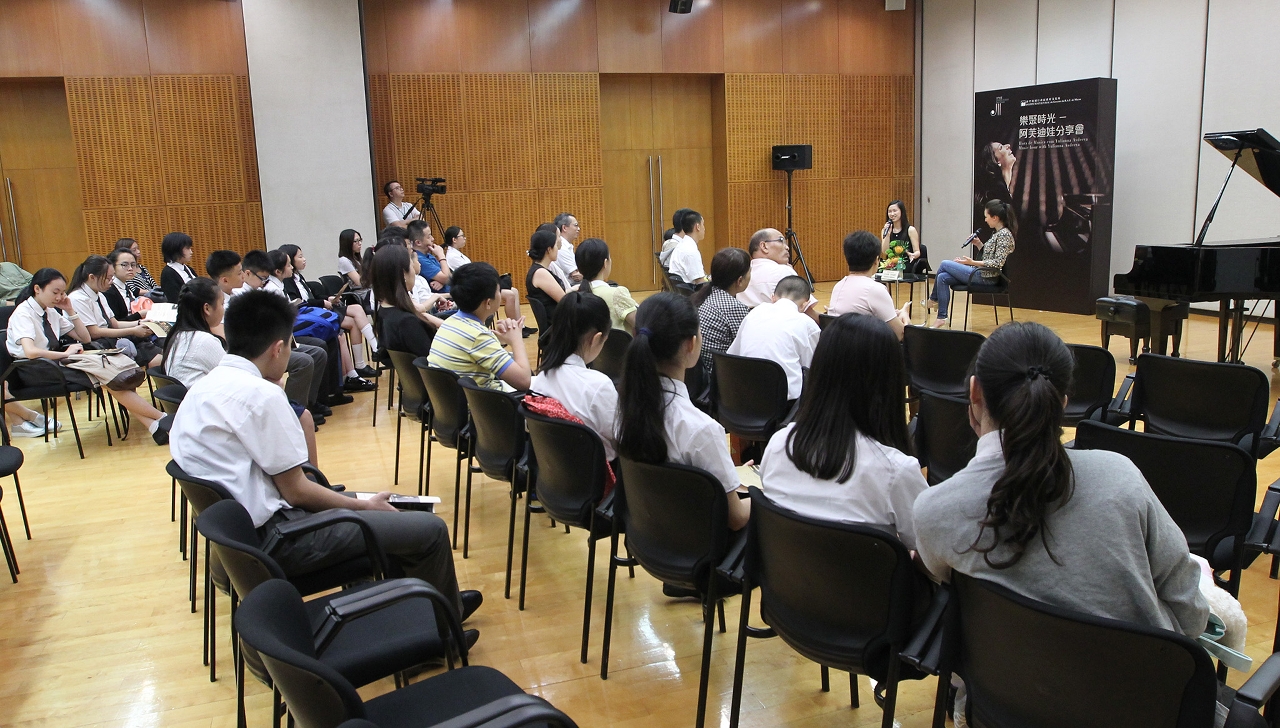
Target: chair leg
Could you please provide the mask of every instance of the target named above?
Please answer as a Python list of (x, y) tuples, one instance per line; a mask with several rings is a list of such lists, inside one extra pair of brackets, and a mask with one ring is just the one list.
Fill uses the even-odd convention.
[(718, 603), (718, 597), (715, 592), (716, 577), (713, 569), (708, 580), (708, 586), (704, 611), (705, 618), (703, 648), (700, 671), (699, 694), (697, 716), (695, 724), (696, 728), (703, 728), (705, 724), (706, 705), (709, 682), (709, 676), (711, 652), (715, 621), (711, 612), (712, 606)]
[(187, 512), (188, 502), (184, 493), (179, 493), (179, 518), (178, 522), (179, 528), (179, 540), (180, 552), (184, 561), (188, 559), (187, 546), (187, 522), (188, 524)]
[(273, 724), (274, 728), (280, 728), (280, 720), (282, 712), (281, 695), (278, 688), (273, 686)]
[(2, 509), (0, 511), (0, 547), (3, 551), (8, 569), (11, 576), (12, 583), (17, 583), (17, 573), (19, 573), (16, 557), (7, 527), (7, 523), (4, 518)]
[(247, 724), (244, 701), (244, 662), (243, 655), (238, 653), (235, 662), (235, 674), (237, 697), (237, 728), (246, 728)]
[(504, 597), (509, 600), (512, 574), (514, 543), (514, 534), (516, 517), (516, 513), (518, 496), (515, 484), (513, 481), (509, 493), (509, 521), (506, 568), (504, 591)]
[(852, 709), (856, 709), (860, 707), (859, 690), (858, 677), (856, 672), (849, 672), (850, 704)]
[(740, 716), (745, 664), (745, 656), (748, 632), (752, 586), (748, 580), (744, 580), (741, 603), (739, 630), (737, 639), (730, 711), (730, 728), (738, 728)]
[[(606, 681), (608, 677), (609, 657), (615, 586), (617, 565), (617, 557), (618, 535), (616, 530), (611, 536), (611, 541), (609, 565), (609, 573), (607, 582), (606, 605), (601, 664), (601, 679)], [(1280, 630), (1277, 635), (1280, 637)]]
[(17, 472), (13, 474), (14, 483), (24, 527), (25, 533), (27, 540), (31, 540), (31, 534), (21, 488)]
[(208, 607), (209, 638), (209, 654), (210, 682), (216, 682), (216, 610), (217, 594), (212, 582), (212, 574), (209, 566), (210, 558), (210, 543), (206, 538), (205, 570), (206, 574), (205, 585), (205, 596)]
[[(49, 405), (49, 399), (41, 399), (42, 413), (45, 417), (44, 439), (45, 443), (49, 443), (49, 438), (52, 422), (56, 421), (56, 412), (51, 420), (50, 418)], [(56, 405), (57, 400), (56, 396), (53, 400)], [(56, 428), (52, 431), (56, 434)]]
[(717, 601), (717, 607), (719, 622), (719, 630), (721, 634), (726, 633), (726, 628), (724, 608), (724, 600)]
[(971, 303), (971, 296), (972, 294), (966, 291), (965, 299), (966, 297), (965, 317), (964, 326), (963, 330), (967, 331), (967, 329), (969, 318), (969, 314)]
[(176, 478), (171, 478), (171, 522), (176, 521), (176, 513), (177, 495)]
[(1280, 555), (1273, 554), (1272, 557), (1269, 575), (1270, 579), (1277, 579), (1280, 575)]
[(519, 609), (523, 610), (525, 606), (526, 580), (528, 557), (528, 552), (531, 512), (533, 497), (526, 492), (525, 505), (525, 510), (522, 541), (522, 553), (520, 583), (519, 592)]
[(423, 423), (424, 437), (425, 437), (424, 446), (426, 457), (426, 463), (424, 472), (423, 495), (430, 495), (431, 464), (432, 452), (431, 417), (429, 417), (427, 421)]
[(589, 523), (588, 538), (588, 556), (585, 589), (583, 627), (580, 660), (581, 664), (586, 664), (588, 660), (588, 648), (594, 576), (594, 567), (596, 548), (596, 540), (593, 536), (593, 529)]
[(423, 493), (424, 459), (427, 442), (425, 425), (421, 425), (420, 430), (419, 455), (417, 483), (417, 491), (421, 496)]
[(466, 497), (464, 519), (463, 558), (465, 559), (469, 557), (469, 533), (470, 515), (472, 491), (472, 468), (473, 456), (469, 454), (467, 465), (467, 474)]
[[(455, 472), (455, 495), (453, 521), (453, 529), (452, 533), (453, 537), (452, 548), (456, 550), (458, 546), (458, 535), (459, 517), (461, 502), (461, 465), (463, 456), (460, 448), (456, 453)], [(463, 444), (459, 441), (459, 448)]]
[(188, 527), (190, 536), (188, 553), (189, 557), (189, 587), (191, 607), (191, 613), (195, 614), (196, 610), (195, 604), (196, 600), (196, 586), (197, 554), (198, 534), (194, 524), (195, 515), (193, 511)]
[(896, 656), (901, 649), (895, 649), (890, 652), (895, 656), (890, 658), (889, 672), (887, 678), (883, 711), (882, 728), (892, 728), (894, 723), (900, 668), (900, 661)]
[(951, 678), (951, 671), (941, 671), (938, 676), (937, 687), (932, 728), (945, 728), (945, 724), (947, 715), (948, 701)]
[[(396, 438), (393, 483), (398, 485), (400, 455), (402, 422), (403, 418), (402, 413), (396, 413), (396, 420), (397, 424), (396, 431)], [(375, 414), (377, 409), (376, 404), (374, 408)], [(376, 403), (376, 396), (374, 400)]]
[[(210, 615), (210, 593), (209, 584), (211, 575), (207, 570), (204, 576), (203, 611), (203, 665), (210, 665), (210, 646), (211, 642), (210, 635), (211, 622)], [(215, 681), (211, 670), (210, 681)]]
[[(78, 451), (81, 459), (85, 459), (82, 442), (75, 415), (74, 409), (71, 405), (69, 393), (66, 397), (68, 408), (68, 413), (72, 423), (74, 436), (76, 440)], [(55, 423), (57, 420), (57, 398), (53, 399), (53, 416)], [(57, 430), (55, 425), (53, 432), (55, 439), (57, 438)]]

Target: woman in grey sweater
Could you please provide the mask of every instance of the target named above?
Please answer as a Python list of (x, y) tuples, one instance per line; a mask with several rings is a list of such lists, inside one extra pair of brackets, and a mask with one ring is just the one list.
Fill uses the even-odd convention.
[(979, 436), (976, 454), (967, 467), (948, 480), (922, 493), (913, 505), (918, 549), (925, 566), (935, 575), (946, 577), (951, 569), (1000, 584), (1030, 598), (1074, 611), (1177, 631), (1195, 638), (1205, 628), (1209, 606), (1198, 588), (1199, 574), (1183, 535), (1131, 461), (1115, 452), (1064, 450), (1060, 421), (1075, 362), (1069, 348), (1048, 328), (1035, 323), (1012, 323), (998, 328), (979, 350), (970, 382), (970, 424)]

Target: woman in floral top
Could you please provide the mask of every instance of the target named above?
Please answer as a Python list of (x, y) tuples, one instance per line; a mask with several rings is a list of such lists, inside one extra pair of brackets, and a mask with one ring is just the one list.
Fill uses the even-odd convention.
[(983, 247), (985, 257), (979, 261), (963, 256), (941, 263), (938, 268), (935, 286), (926, 305), (930, 308), (937, 307), (937, 316), (931, 327), (938, 328), (947, 322), (952, 286), (965, 285), (975, 281), (975, 276), (980, 276), (983, 283), (992, 283), (998, 279), (1005, 263), (1015, 246), (1014, 232), (1016, 223), (1011, 206), (1006, 202), (991, 200), (985, 205), (985, 221), (995, 232)]

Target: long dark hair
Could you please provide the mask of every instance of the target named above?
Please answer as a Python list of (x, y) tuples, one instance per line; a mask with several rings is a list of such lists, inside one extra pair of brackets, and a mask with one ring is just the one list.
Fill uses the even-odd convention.
[(28, 285), (22, 289), (15, 299), (15, 306), (23, 302), (34, 294), (34, 287), (45, 288), (54, 281), (59, 280), (65, 280), (65, 276), (55, 268), (47, 267), (36, 271)]
[(1009, 203), (999, 200), (992, 199), (985, 204), (985, 211), (993, 216), (998, 218), (1010, 232), (1010, 233), (1016, 237), (1017, 231), (1017, 220)]
[(371, 284), (376, 302), (387, 304), (406, 312), (417, 314), (405, 284), (405, 274), (411, 270), (412, 264), (409, 251), (401, 244), (389, 243), (374, 252), (370, 269)]
[[(1062, 441), (1063, 398), (1070, 389), (1074, 366), (1073, 354), (1057, 335), (1040, 323), (1008, 323), (996, 329), (980, 349), (973, 366), (989, 414), (999, 427), (1006, 468), (992, 487), (977, 538), (969, 548), (983, 554), (987, 564), (996, 570), (1011, 567), (1021, 559), (1029, 543), (1039, 535), (1048, 552), (1047, 519), (1049, 513), (1067, 502), (1073, 494), (1073, 469)], [(991, 554), (1003, 544), (1012, 551), (1006, 561), (994, 561)], [(987, 529), (995, 535), (990, 546), (979, 546)]]
[(851, 477), (856, 466), (857, 434), (861, 433), (882, 444), (911, 454), (902, 396), (906, 377), (901, 345), (887, 324), (874, 317), (855, 314), (845, 314), (829, 324), (820, 337), (792, 431), (786, 440), (786, 453), (798, 469), (818, 479), (844, 483)]
[(999, 142), (988, 142), (979, 145), (977, 152), (977, 164), (980, 172), (991, 175), (1002, 177), (1003, 173), (1001, 168), (994, 155), (993, 146)]
[(691, 303), (696, 307), (700, 307), (715, 287), (726, 291), (740, 278), (748, 273), (751, 267), (751, 260), (749, 255), (746, 251), (736, 248), (724, 248), (713, 256), (710, 267), (710, 284), (702, 286), (690, 296)]
[(618, 385), (618, 452), (623, 456), (639, 462), (666, 463), (668, 454), (664, 436), (664, 392), (658, 364), (674, 359), (684, 343), (699, 333), (699, 322), (697, 311), (687, 298), (671, 293), (658, 293), (648, 298), (640, 305), (636, 315), (636, 333), (625, 355), (622, 376)]
[[(295, 262), (297, 254), (301, 252), (301, 248), (294, 244), (282, 244), (277, 250), (288, 256), (289, 262), (294, 268), (294, 276), (300, 275)], [(310, 295), (303, 291), (300, 291), (304, 295)]]
[(444, 248), (452, 247), (454, 240), (464, 231), (458, 226), (449, 226), (443, 233)]
[(584, 338), (599, 333), (604, 333), (607, 337), (611, 330), (611, 319), (608, 306), (603, 299), (589, 292), (581, 291), (571, 291), (564, 296), (557, 306), (546, 335), (541, 371), (550, 371), (562, 366), (568, 357), (576, 353)]
[(545, 257), (548, 251), (558, 245), (558, 237), (554, 227), (549, 224), (543, 224), (531, 235), (529, 248), (527, 253), (531, 260), (537, 263)]
[[(223, 295), (217, 283), (212, 278), (196, 277), (185, 283), (181, 288), (176, 306), (176, 319), (165, 341), (164, 348), (164, 358), (166, 363), (171, 349), (183, 333), (191, 335), (198, 331), (212, 333), (205, 318), (203, 309), (205, 305), (216, 306), (217, 302)], [(227, 343), (219, 336), (225, 350)]]
[(106, 257), (99, 255), (89, 255), (74, 271), (71, 281), (68, 285), (68, 291), (75, 291), (82, 287), (87, 281), (88, 277), (92, 275), (101, 279), (113, 265)]
[(575, 259), (579, 273), (583, 276), (578, 290), (590, 291), (590, 284), (600, 273), (609, 257), (609, 249), (604, 240), (597, 238), (589, 238), (578, 245), (575, 254)]
[(361, 260), (354, 252), (354, 240), (359, 233), (353, 229), (344, 229), (339, 236), (339, 257), (349, 259), (358, 274), (361, 270)]
[(896, 205), (901, 213), (900, 217), (901, 227), (903, 231), (907, 231), (909, 229), (910, 225), (906, 208), (902, 200), (892, 200), (886, 207), (886, 223), (892, 223), (888, 216), (888, 208), (892, 207)]

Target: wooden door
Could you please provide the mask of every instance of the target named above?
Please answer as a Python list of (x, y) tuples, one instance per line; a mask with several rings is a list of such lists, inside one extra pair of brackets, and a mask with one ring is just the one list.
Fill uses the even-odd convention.
[(711, 76), (602, 74), (600, 81), (603, 188), (606, 238), (613, 261), (613, 279), (635, 291), (655, 290), (660, 286), (653, 254), (661, 249), (661, 233), (670, 226), (673, 212), (682, 207), (694, 208), (703, 214), (708, 234), (702, 245), (706, 265), (715, 249), (714, 238), (715, 212), (712, 155)]
[(42, 267), (55, 267), (68, 277), (87, 255), (87, 236), (83, 217), (81, 193), (64, 86), (60, 79), (0, 80), (0, 230), (3, 234), (3, 252), (0, 258), (18, 264), (32, 273)]

